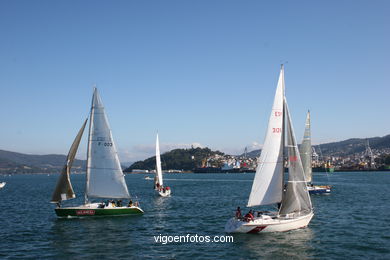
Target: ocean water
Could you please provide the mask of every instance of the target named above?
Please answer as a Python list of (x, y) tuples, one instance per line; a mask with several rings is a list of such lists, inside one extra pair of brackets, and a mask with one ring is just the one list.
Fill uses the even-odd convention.
[[(28, 175), (0, 176), (0, 181), (6, 181), (7, 185), (0, 192), (0, 259), (157, 259), (347, 259), (390, 259), (390, 172), (359, 172), (341, 173), (337, 172), (329, 175), (322, 173), (315, 173), (315, 183), (333, 185), (332, 195), (316, 195), (311, 197), (315, 210), (315, 215), (308, 227), (304, 229), (280, 233), (248, 234), (233, 235), (234, 243), (156, 243), (154, 237), (160, 235), (200, 235), (207, 236), (224, 235), (224, 225), (233, 214), (236, 207), (246, 205), (254, 174), (165, 174), (165, 183), (172, 187), (173, 195), (169, 198), (162, 198), (155, 196), (152, 181), (144, 180), (145, 175), (127, 175), (126, 180), (132, 196), (137, 196), (145, 212), (144, 216), (90, 218), (58, 219), (54, 212), (54, 205), (48, 203), (59, 175)], [(79, 204), (83, 201), (84, 175), (72, 175), (71, 179), (78, 198), (68, 204)]]

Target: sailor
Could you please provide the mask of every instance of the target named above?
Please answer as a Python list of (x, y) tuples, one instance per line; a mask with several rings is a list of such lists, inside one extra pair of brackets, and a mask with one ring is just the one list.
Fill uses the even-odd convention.
[(128, 207), (132, 207), (133, 205), (133, 203), (131, 199), (128, 204)]
[(237, 207), (236, 214), (235, 212), (235, 216), (237, 219), (241, 219), (242, 217), (242, 215), (240, 207)]
[(249, 222), (249, 221), (253, 221), (254, 219), (254, 217), (252, 213), (252, 210), (251, 210), (244, 216), (245, 220)]

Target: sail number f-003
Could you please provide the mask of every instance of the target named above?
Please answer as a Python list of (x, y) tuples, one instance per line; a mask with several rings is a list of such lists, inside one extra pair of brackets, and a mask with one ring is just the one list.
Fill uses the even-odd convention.
[(101, 143), (103, 142), (98, 142), (98, 144), (99, 146), (103, 144), (103, 146), (108, 147), (112, 147), (113, 145), (113, 143), (111, 142), (107, 142)]

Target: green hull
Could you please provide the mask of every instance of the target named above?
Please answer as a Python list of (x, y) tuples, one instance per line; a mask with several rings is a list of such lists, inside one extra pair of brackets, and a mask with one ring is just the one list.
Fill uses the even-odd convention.
[(108, 216), (115, 216), (136, 215), (143, 214), (143, 210), (137, 207), (126, 208), (128, 207), (120, 208), (111, 208), (105, 209), (99, 208), (91, 209), (82, 207), (76, 208), (78, 207), (74, 207), (70, 208), (56, 208), (55, 211), (58, 217), (85, 217)]

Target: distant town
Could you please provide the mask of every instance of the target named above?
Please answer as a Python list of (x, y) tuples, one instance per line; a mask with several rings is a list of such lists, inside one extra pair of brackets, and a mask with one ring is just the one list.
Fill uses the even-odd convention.
[[(390, 171), (390, 135), (386, 136), (362, 139), (349, 139), (343, 141), (312, 146), (312, 167), (314, 172), (353, 171)], [(257, 167), (257, 161), (261, 151), (260, 150), (250, 151), (243, 149), (242, 155), (228, 155), (219, 151), (213, 151), (208, 148), (192, 148), (186, 149), (176, 149), (163, 153), (161, 156), (162, 167), (164, 172), (180, 173), (188, 172), (203, 173), (231, 173), (254, 172)], [(0, 150), (0, 174), (43, 173), (49, 174), (54, 173), (59, 173), (63, 169), (66, 159), (66, 155), (32, 155)], [(134, 163), (127, 167), (123, 167), (125, 173), (150, 173), (154, 172), (156, 161), (154, 156)], [(85, 160), (75, 160), (72, 169), (72, 173), (85, 173)]]
[[(319, 145), (317, 146), (318, 152), (314, 145), (312, 148), (312, 167), (314, 172), (354, 171), (369, 171), (390, 170), (390, 148), (372, 149), (371, 148), (367, 140), (365, 150), (357, 153), (346, 155), (341, 155), (334, 156), (326, 155), (322, 155)], [(260, 154), (260, 150), (250, 152), (250, 156), (247, 152), (246, 148), (244, 153), (239, 156), (228, 155), (217, 153), (211, 155), (203, 159), (201, 164), (192, 171), (196, 173), (230, 173), (251, 172), (255, 172), (258, 164), (258, 157)], [(131, 169), (131, 172), (136, 173), (155, 173), (154, 169)], [(167, 169), (164, 171), (177, 173), (182, 172), (186, 172), (186, 170), (174, 169)], [(289, 167), (286, 159), (285, 161), (285, 167)]]

